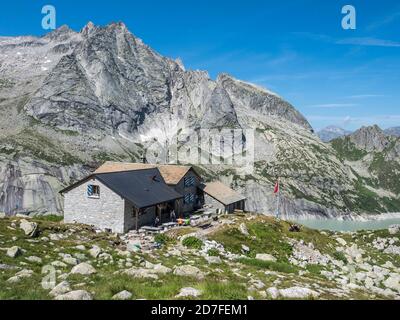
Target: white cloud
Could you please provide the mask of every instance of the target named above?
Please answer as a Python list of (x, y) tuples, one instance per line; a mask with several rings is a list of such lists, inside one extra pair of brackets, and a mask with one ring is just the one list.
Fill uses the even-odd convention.
[(346, 45), (350, 45), (369, 46), (390, 47), (400, 47), (400, 42), (389, 40), (380, 39), (367, 37), (361, 37), (357, 38), (352, 38), (337, 40), (336, 42), (337, 44)]
[(385, 95), (377, 94), (361, 94), (357, 95), (354, 95), (346, 97), (352, 99), (357, 99), (372, 98), (385, 97)]
[(386, 16), (380, 20), (374, 22), (368, 26), (367, 26), (366, 30), (369, 31), (370, 31), (374, 30), (391, 23), (400, 18), (400, 11), (398, 11), (391, 13), (392, 14)]
[(400, 47), (400, 42), (396, 41), (389, 40), (370, 37), (358, 37), (338, 39), (327, 35), (321, 34), (307, 33), (303, 32), (303, 33), (297, 32), (299, 33), (292, 33), (295, 35), (306, 38), (316, 41), (320, 41), (328, 43), (333, 43), (341, 45), (348, 45), (367, 46), (390, 47)]
[(332, 103), (330, 104), (320, 104), (308, 106), (310, 108), (343, 108), (354, 107), (358, 106), (358, 104), (350, 103)]

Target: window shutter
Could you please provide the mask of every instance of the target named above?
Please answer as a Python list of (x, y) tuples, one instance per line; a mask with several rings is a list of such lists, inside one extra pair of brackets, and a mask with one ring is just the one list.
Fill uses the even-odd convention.
[(87, 190), (87, 195), (90, 196), (88, 197), (93, 196), (93, 194), (94, 190), (93, 185), (88, 185)]

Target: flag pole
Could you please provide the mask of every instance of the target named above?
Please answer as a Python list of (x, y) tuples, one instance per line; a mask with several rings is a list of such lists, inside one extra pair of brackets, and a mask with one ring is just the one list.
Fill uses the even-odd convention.
[(278, 209), (278, 219), (280, 219), (280, 196), (281, 188), (280, 181), (280, 177), (278, 177), (279, 190), (278, 193), (278, 205), (277, 203)]
[(276, 219), (279, 219), (279, 192), (280, 194), (279, 176), (278, 179), (276, 181), (276, 185), (275, 187), (277, 192), (276, 195), (276, 214), (275, 212)]

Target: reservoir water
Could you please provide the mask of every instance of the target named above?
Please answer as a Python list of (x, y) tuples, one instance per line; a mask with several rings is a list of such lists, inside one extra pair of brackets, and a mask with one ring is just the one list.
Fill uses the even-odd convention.
[(345, 221), (333, 219), (314, 219), (296, 220), (296, 222), (310, 228), (319, 230), (342, 231), (344, 232), (349, 231), (370, 230), (374, 230), (387, 229), (391, 225), (396, 224), (400, 224), (400, 218), (390, 218), (386, 219), (377, 220), (361, 221)]

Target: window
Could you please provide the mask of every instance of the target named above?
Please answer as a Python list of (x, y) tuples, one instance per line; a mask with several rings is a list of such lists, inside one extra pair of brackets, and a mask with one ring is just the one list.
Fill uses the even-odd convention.
[(100, 196), (100, 187), (97, 185), (88, 185), (87, 190), (87, 196), (91, 198), (99, 198)]
[(184, 204), (190, 204), (195, 202), (195, 195), (191, 193), (187, 193), (189, 194), (185, 194), (184, 199)]
[(190, 187), (195, 185), (195, 177), (191, 176), (192, 177), (185, 177), (184, 180), (184, 186), (186, 187)]

